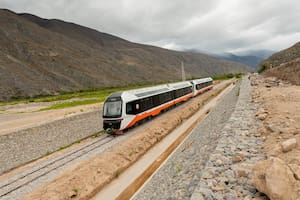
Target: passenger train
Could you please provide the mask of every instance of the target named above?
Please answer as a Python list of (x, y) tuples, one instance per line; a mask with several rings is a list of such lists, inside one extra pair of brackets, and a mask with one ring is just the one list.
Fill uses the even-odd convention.
[(185, 101), (212, 88), (213, 86), (213, 79), (211, 77), (199, 79), (156, 86), (113, 93), (105, 100), (103, 108), (103, 129), (110, 134), (120, 134), (124, 131), (142, 121), (142, 120), (156, 116), (165, 110), (175, 105)]

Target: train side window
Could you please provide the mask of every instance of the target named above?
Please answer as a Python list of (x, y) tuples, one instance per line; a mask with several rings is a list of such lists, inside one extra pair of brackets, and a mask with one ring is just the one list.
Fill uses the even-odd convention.
[(160, 105), (159, 96), (160, 95), (156, 95), (152, 97), (153, 105), (154, 107)]
[(126, 113), (128, 114), (132, 114), (133, 109), (132, 108), (132, 103), (127, 103), (126, 106)]

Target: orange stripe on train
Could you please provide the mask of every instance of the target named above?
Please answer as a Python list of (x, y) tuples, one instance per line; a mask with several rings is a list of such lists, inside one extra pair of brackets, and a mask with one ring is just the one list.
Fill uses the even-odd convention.
[(158, 115), (161, 111), (166, 109), (176, 104), (187, 100), (193, 96), (193, 94), (189, 94), (174, 101), (167, 103), (162, 106), (160, 106), (153, 110), (149, 112), (145, 111), (145, 112), (138, 115), (131, 121), (125, 129), (126, 129), (133, 126), (133, 125), (139, 121), (144, 119), (150, 116), (154, 116)]

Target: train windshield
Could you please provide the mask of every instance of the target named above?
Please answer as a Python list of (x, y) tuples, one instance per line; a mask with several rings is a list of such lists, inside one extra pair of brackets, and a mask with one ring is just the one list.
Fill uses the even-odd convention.
[(106, 101), (104, 105), (103, 116), (104, 117), (113, 117), (113, 118), (117, 117), (121, 117), (122, 106), (122, 102), (119, 100), (115, 101)]

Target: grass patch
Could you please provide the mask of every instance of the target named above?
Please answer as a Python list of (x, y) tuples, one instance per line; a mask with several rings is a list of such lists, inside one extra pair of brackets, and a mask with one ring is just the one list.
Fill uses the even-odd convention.
[(96, 103), (103, 102), (104, 100), (104, 98), (100, 99), (89, 99), (80, 101), (76, 101), (61, 103), (55, 104), (49, 107), (38, 110), (41, 111), (57, 109), (61, 109), (71, 107), (82, 105), (94, 104)]
[(75, 98), (97, 98), (104, 99), (111, 93), (119, 91), (134, 89), (143, 87), (147, 87), (145, 86), (127, 86), (129, 87), (125, 87), (107, 88), (103, 88), (92, 91), (82, 91), (64, 94), (54, 96), (42, 97), (35, 98), (29, 99), (26, 101), (33, 102), (50, 102), (62, 100), (67, 100)]
[(47, 151), (44, 156), (47, 156), (51, 154), (51, 152), (49, 151)]
[[(151, 86), (155, 85), (154, 84), (150, 85), (150, 84), (146, 85), (141, 85), (129, 86), (121, 87), (105, 88), (91, 89), (87, 90), (83, 90), (75, 92), (63, 93), (58, 95), (46, 96), (38, 96), (31, 98), (20, 97), (20, 99), (15, 98), (9, 101), (0, 102), (0, 106), (8, 105), (12, 105), (22, 103), (26, 103), (24, 104), (35, 102), (50, 102), (68, 100), (76, 98), (85, 98), (92, 99), (90, 98), (96, 99), (94, 98), (100, 99), (99, 102), (104, 101), (105, 98), (110, 94), (114, 92), (122, 91), (126, 90), (135, 89)], [(155, 84), (158, 85), (160, 84)]]
[[(87, 100), (75, 100), (71, 102), (58, 103), (49, 107), (40, 110), (40, 111), (47, 110), (55, 109), (59, 109), (76, 106), (80, 105), (84, 105), (96, 103), (103, 102), (107, 96), (114, 92), (122, 91), (147, 87), (156, 85), (167, 84), (167, 82), (164, 83), (151, 84), (139, 85), (121, 87), (105, 88), (94, 88), (85, 90), (81, 90), (76, 92), (68, 92), (62, 93), (58, 95), (46, 96), (37, 96), (32, 98), (20, 97), (14, 97), (11, 101), (0, 102), (0, 106), (20, 104), (21, 103), (26, 103), (24, 104), (35, 102), (49, 102), (69, 100), (76, 98), (81, 99), (83, 98)], [(215, 80), (222, 80), (234, 78), (235, 77), (240, 79), (243, 74), (242, 73), (236, 74), (224, 74), (211, 77)], [(199, 78), (193, 77), (194, 80)], [(179, 80), (174, 82), (181, 81)]]
[(211, 77), (215, 80), (224, 80), (234, 78), (238, 78), (238, 79), (242, 77), (243, 75), (243, 73), (235, 73), (237, 74), (229, 73), (231, 74), (226, 74), (218, 75)]
[(101, 131), (94, 134), (93, 135), (94, 138), (98, 137), (106, 133), (106, 131), (105, 130), (101, 130)]

